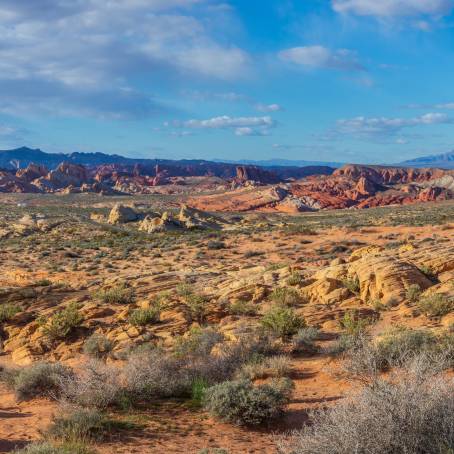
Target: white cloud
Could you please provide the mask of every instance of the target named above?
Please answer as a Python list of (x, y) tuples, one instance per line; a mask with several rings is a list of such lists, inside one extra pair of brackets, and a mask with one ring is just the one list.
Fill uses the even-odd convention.
[(426, 15), (429, 16), (442, 16), (450, 13), (454, 5), (452, 0), (332, 0), (332, 5), (334, 10), (339, 13), (350, 13), (362, 16), (374, 16), (383, 18)]
[[(232, 117), (224, 115), (203, 120), (193, 119), (186, 121), (174, 121), (171, 125), (177, 128), (214, 130), (233, 129), (236, 136), (253, 136), (251, 135), (262, 136), (269, 135), (271, 129), (277, 125), (270, 116), (256, 117)], [(170, 126), (170, 123), (164, 123), (164, 126)]]
[(205, 129), (222, 129), (231, 128), (252, 127), (256, 127), (260, 126), (269, 128), (274, 126), (274, 122), (272, 118), (268, 116), (260, 117), (240, 117), (221, 116), (203, 120), (195, 120), (195, 119), (183, 122), (183, 126), (188, 128)]
[(335, 133), (340, 134), (345, 134), (363, 138), (368, 138), (393, 136), (400, 132), (406, 128), (424, 125), (449, 124), (453, 123), (453, 119), (442, 113), (428, 113), (417, 117), (409, 118), (388, 118), (384, 117), (368, 118), (362, 116), (350, 119), (342, 119), (337, 121)]
[(313, 46), (295, 47), (281, 51), (278, 55), (281, 60), (294, 64), (311, 68), (318, 68), (333, 69), (347, 71), (360, 71), (365, 69), (358, 60), (355, 52), (345, 49), (331, 50), (325, 47), (318, 45)]
[(238, 136), (266, 136), (270, 135), (270, 130), (267, 128), (258, 128), (244, 127), (240, 127), (235, 130), (235, 135)]
[[(0, 50), (0, 111), (12, 114), (51, 113), (62, 115), (73, 114), (120, 118), (148, 116), (166, 109), (147, 93), (132, 89), (132, 81), (139, 77), (147, 80), (149, 88), (163, 79), (170, 81), (203, 78), (229, 80), (241, 77), (248, 71), (249, 54), (234, 45), (225, 45), (218, 40), (219, 30), (211, 30), (211, 19), (216, 20), (215, 15), (229, 14), (208, 9), (209, 0), (66, 0), (1, 0), (0, 5), (0, 32), (2, 39)], [(197, 4), (197, 10), (192, 9)]]
[(278, 104), (262, 104), (260, 103), (255, 105), (256, 110), (260, 111), (261, 112), (274, 112), (281, 111), (284, 109)]

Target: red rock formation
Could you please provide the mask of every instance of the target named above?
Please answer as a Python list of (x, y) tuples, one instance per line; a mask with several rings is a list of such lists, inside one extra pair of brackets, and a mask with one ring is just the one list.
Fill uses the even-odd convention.
[(35, 164), (31, 163), (24, 169), (20, 169), (16, 172), (16, 176), (24, 179), (28, 182), (32, 182), (34, 180), (47, 175), (49, 171), (45, 166)]

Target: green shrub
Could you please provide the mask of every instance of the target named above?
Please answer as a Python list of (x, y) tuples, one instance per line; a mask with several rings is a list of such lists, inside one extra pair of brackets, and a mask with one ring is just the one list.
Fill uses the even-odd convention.
[(420, 271), (430, 280), (434, 282), (438, 281), (437, 280), (437, 276), (433, 269), (429, 266), (427, 266), (423, 265), (419, 267)]
[(206, 391), (209, 387), (209, 384), (205, 379), (201, 378), (197, 378), (192, 382), (191, 389), (191, 400), (193, 404), (197, 406), (201, 406), (203, 405), (203, 401)]
[(10, 304), (7, 303), (5, 304), (0, 305), (0, 323), (6, 322), (10, 320), (15, 315), (21, 311), (21, 309), (17, 306)]
[(355, 276), (356, 277), (343, 279), (342, 282), (343, 286), (348, 289), (351, 293), (355, 294), (359, 294), (360, 290), (360, 285), (359, 278)]
[(428, 296), (424, 297), (419, 300), (418, 305), (419, 309), (425, 314), (430, 317), (440, 317), (454, 311), (454, 298), (450, 298), (445, 295), (441, 294), (433, 294)]
[(228, 312), (233, 315), (246, 316), (251, 316), (256, 315), (258, 311), (256, 306), (254, 303), (242, 300), (238, 300), (233, 302), (229, 305)]
[(134, 293), (133, 289), (127, 286), (123, 283), (107, 289), (100, 290), (94, 294), (95, 298), (106, 304), (129, 304), (133, 302), (134, 298)]
[(417, 303), (420, 297), (422, 292), (421, 287), (417, 284), (413, 284), (408, 287), (406, 294), (406, 297), (409, 302), (415, 304), (413, 303)]
[(340, 321), (341, 327), (345, 330), (346, 334), (352, 336), (356, 336), (361, 333), (365, 331), (366, 329), (373, 321), (369, 318), (359, 318), (357, 310), (351, 310), (346, 312)]
[(113, 342), (104, 336), (104, 335), (96, 333), (92, 335), (85, 341), (83, 349), (84, 353), (92, 357), (99, 358), (107, 356), (110, 354), (113, 348)]
[(206, 408), (212, 416), (216, 417), (224, 421), (239, 425), (257, 425), (269, 420), (277, 416), (281, 413), (283, 408), (289, 401), (289, 396), (292, 386), (290, 381), (285, 379), (277, 382), (255, 386), (248, 380), (229, 381), (221, 383), (210, 388), (206, 392), (204, 401)]
[(296, 314), (293, 309), (285, 306), (275, 305), (262, 317), (261, 322), (262, 327), (267, 331), (280, 338), (285, 340), (297, 333), (299, 329), (305, 327), (305, 322), (304, 318)]
[(204, 328), (194, 327), (187, 332), (185, 336), (181, 336), (176, 339), (174, 347), (174, 352), (177, 357), (200, 356), (205, 356), (210, 355), (214, 346), (220, 344), (224, 341), (224, 336), (218, 331), (215, 328), (209, 327)]
[(296, 305), (300, 303), (302, 299), (300, 293), (296, 289), (288, 287), (278, 287), (273, 290), (270, 296), (271, 300), (280, 305), (292, 306)]
[(161, 311), (161, 307), (157, 306), (153, 306), (148, 308), (139, 308), (134, 310), (129, 317), (128, 320), (129, 323), (134, 326), (145, 326), (149, 324), (158, 323), (160, 320)]
[(300, 274), (296, 272), (292, 272), (292, 273), (287, 280), (287, 285), (294, 286), (301, 285), (304, 281), (303, 277)]
[(28, 400), (37, 397), (49, 397), (58, 398), (61, 392), (62, 385), (62, 381), (73, 376), (71, 369), (58, 363), (39, 362), (26, 367), (17, 371), (12, 377), (12, 385), (16, 395), (19, 400)]
[(200, 324), (204, 323), (206, 319), (207, 310), (207, 306), (208, 300), (204, 295), (196, 294), (191, 294), (186, 297), (184, 302), (187, 309), (190, 322), (196, 322)]
[(46, 317), (42, 317), (38, 319), (38, 323), (41, 327), (44, 334), (50, 341), (54, 341), (66, 338), (69, 334), (83, 322), (83, 317), (79, 312), (77, 303), (73, 302), (68, 305), (65, 309), (58, 311), (49, 319)]
[(52, 285), (52, 281), (51, 281), (47, 279), (42, 279), (37, 281), (33, 284), (36, 286), (43, 286), (43, 287)]

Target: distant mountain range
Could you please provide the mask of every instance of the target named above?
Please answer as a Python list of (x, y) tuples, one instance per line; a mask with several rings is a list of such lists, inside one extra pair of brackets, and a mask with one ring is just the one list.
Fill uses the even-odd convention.
[(336, 168), (342, 167), (346, 163), (336, 162), (313, 161), (305, 160), (294, 160), (280, 159), (258, 160), (225, 160), (215, 159), (212, 161), (216, 162), (233, 163), (246, 165), (250, 165), (262, 167), (295, 167), (318, 166), (327, 166), (331, 167)]
[[(33, 149), (25, 147), (8, 150), (0, 150), (0, 168), (13, 170), (27, 167), (31, 163), (43, 165), (54, 170), (62, 161), (89, 166), (96, 166), (113, 164), (130, 165), (140, 164), (146, 166), (153, 166), (157, 164), (168, 166), (199, 166), (227, 164), (231, 166), (236, 164), (252, 166), (264, 167), (272, 171), (277, 169), (281, 171), (305, 167), (314, 167), (337, 168), (341, 167), (346, 163), (302, 160), (273, 159), (265, 160), (228, 160), (214, 159), (210, 161), (206, 160), (188, 159), (179, 160), (130, 158), (114, 154), (107, 154), (99, 152), (91, 153), (74, 152), (69, 154), (59, 153), (48, 153), (38, 149)], [(454, 150), (447, 153), (421, 157), (401, 162), (392, 166), (415, 167), (434, 167), (446, 169), (454, 169)]]
[(433, 167), (447, 169), (454, 169), (454, 151), (446, 153), (437, 155), (431, 155), (417, 158), (399, 163), (399, 165), (411, 167), (417, 167), (421, 168), (426, 167)]

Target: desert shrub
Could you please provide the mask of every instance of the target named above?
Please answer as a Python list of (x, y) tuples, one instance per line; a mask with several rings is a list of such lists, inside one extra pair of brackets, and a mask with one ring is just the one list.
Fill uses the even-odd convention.
[(22, 449), (14, 451), (13, 454), (95, 454), (95, 452), (83, 444), (79, 443), (65, 443), (57, 445), (54, 445), (47, 442), (36, 442), (28, 445)]
[(348, 350), (348, 357), (344, 367), (352, 376), (369, 378), (376, 375), (380, 372), (395, 367), (402, 367), (421, 355), (426, 355), (426, 362), (431, 362), (434, 358), (438, 360), (443, 354), (439, 346), (437, 337), (428, 331), (399, 328), (392, 330), (380, 337), (373, 343), (364, 335), (358, 337)]
[(291, 359), (285, 355), (275, 355), (277, 356), (272, 356), (266, 359), (264, 363), (266, 368), (267, 374), (270, 377), (284, 377), (289, 375), (291, 371), (292, 367)]
[(354, 277), (352, 278), (347, 278), (342, 280), (342, 283), (344, 287), (348, 289), (351, 293), (355, 294), (359, 294), (360, 290), (360, 284), (359, 279), (358, 277)]
[(206, 297), (203, 295), (193, 293), (185, 297), (184, 302), (187, 309), (190, 322), (197, 322), (202, 325), (205, 321), (207, 312), (207, 305), (208, 301)]
[(225, 449), (221, 448), (215, 448), (211, 449), (207, 448), (204, 448), (197, 453), (200, 454), (229, 454), (229, 451)]
[(292, 272), (290, 276), (288, 277), (287, 281), (287, 285), (294, 286), (301, 285), (304, 281), (303, 277), (298, 273), (296, 272)]
[(178, 337), (175, 342), (174, 351), (178, 357), (197, 356), (205, 356), (210, 355), (214, 346), (223, 342), (224, 340), (224, 336), (214, 328), (210, 327), (202, 328), (194, 327), (184, 336)]
[(212, 240), (207, 243), (207, 249), (212, 250), (218, 250), (223, 249), (226, 247), (225, 243), (221, 241)]
[(40, 279), (42, 280), (37, 280), (34, 284), (34, 286), (41, 286), (43, 287), (52, 285), (52, 281), (51, 281), (47, 279)]
[(209, 388), (209, 384), (208, 383), (205, 379), (201, 378), (197, 378), (192, 382), (191, 387), (191, 400), (194, 405), (198, 406), (202, 406), (204, 397), (207, 389)]
[(271, 300), (280, 305), (292, 306), (296, 305), (300, 303), (302, 299), (300, 293), (296, 289), (288, 287), (278, 287), (273, 290), (270, 296)]
[(441, 294), (434, 294), (421, 298), (418, 302), (418, 308), (425, 314), (430, 317), (440, 317), (454, 311), (454, 298), (450, 298), (445, 295)]
[(129, 287), (126, 284), (122, 283), (113, 287), (100, 290), (94, 294), (95, 299), (100, 301), (105, 304), (129, 304), (133, 302), (134, 298), (134, 293), (133, 289)]
[(112, 350), (114, 345), (113, 342), (103, 335), (96, 333), (92, 335), (85, 341), (83, 349), (84, 353), (92, 357), (97, 358), (101, 358), (109, 355)]
[(133, 310), (133, 311), (128, 318), (129, 323), (134, 326), (145, 326), (149, 324), (157, 323), (160, 321), (161, 309), (159, 306), (153, 306), (148, 308), (140, 308)]
[(420, 297), (422, 292), (421, 287), (417, 284), (413, 284), (408, 287), (406, 294), (406, 297), (409, 302), (415, 304), (413, 303), (417, 303)]
[(162, 398), (190, 396), (194, 377), (187, 368), (184, 359), (169, 355), (157, 348), (151, 350), (139, 352), (131, 355), (128, 359), (123, 369), (124, 377), (125, 390), (132, 402), (150, 401)]
[(291, 308), (278, 305), (275, 305), (262, 317), (261, 322), (262, 327), (267, 331), (280, 338), (285, 340), (297, 333), (299, 329), (305, 327), (305, 322), (304, 318), (296, 314), (294, 310)]
[(104, 409), (118, 402), (122, 395), (122, 388), (119, 382), (119, 370), (98, 360), (91, 360), (84, 364), (84, 367), (78, 375), (72, 377), (68, 377), (61, 382), (62, 396), (68, 401), (77, 405), (90, 408)]
[(244, 380), (223, 382), (210, 388), (206, 391), (204, 400), (206, 408), (210, 414), (224, 421), (239, 425), (257, 425), (269, 420), (277, 416), (281, 413), (284, 406), (288, 402), (291, 389), (291, 381), (285, 379), (277, 382), (255, 386), (250, 381)]
[(81, 325), (83, 321), (83, 317), (79, 312), (77, 303), (74, 302), (69, 304), (66, 308), (56, 312), (49, 320), (47, 317), (42, 317), (38, 319), (38, 324), (40, 325), (44, 335), (51, 341), (61, 340), (65, 338), (76, 328)]
[(10, 320), (13, 316), (20, 312), (21, 310), (18, 306), (11, 304), (5, 303), (7, 304), (4, 304), (0, 305), (0, 323), (6, 322)]
[(315, 341), (319, 338), (320, 334), (319, 330), (314, 327), (306, 327), (298, 330), (298, 332), (293, 336), (292, 341), (292, 347), (295, 352), (314, 353), (318, 351)]
[(71, 442), (84, 442), (92, 440), (101, 440), (109, 431), (111, 422), (106, 416), (95, 409), (77, 408), (70, 412), (64, 412), (60, 416), (55, 416), (48, 430), (49, 436), (55, 439)]
[(231, 303), (228, 308), (229, 313), (233, 315), (247, 316), (251, 316), (256, 315), (258, 310), (255, 304), (251, 302), (242, 300), (238, 300)]
[(433, 282), (436, 282), (437, 280), (437, 276), (433, 269), (429, 266), (423, 265), (419, 267), (420, 271), (430, 280)]
[(177, 295), (183, 298), (186, 298), (194, 293), (194, 289), (192, 285), (190, 283), (184, 282), (177, 285), (175, 290), (176, 290)]
[(51, 397), (56, 398), (60, 396), (62, 389), (62, 382), (73, 377), (72, 370), (62, 364), (56, 363), (38, 362), (17, 371), (12, 377), (11, 383), (14, 389), (16, 395), (19, 400), (28, 400), (37, 397)]
[(358, 312), (354, 310), (346, 311), (340, 322), (341, 327), (345, 330), (346, 334), (352, 336), (356, 336), (361, 333), (365, 331), (366, 329), (373, 321), (369, 318), (360, 318)]
[(312, 415), (312, 422), (290, 438), (279, 443), (279, 452), (283, 454), (349, 454), (353, 453), (384, 454), (410, 453), (431, 454), (451, 453), (454, 448), (454, 429), (453, 425), (454, 407), (454, 381), (415, 370), (391, 381), (377, 380), (365, 387), (363, 391), (347, 400), (325, 411), (318, 411)]

